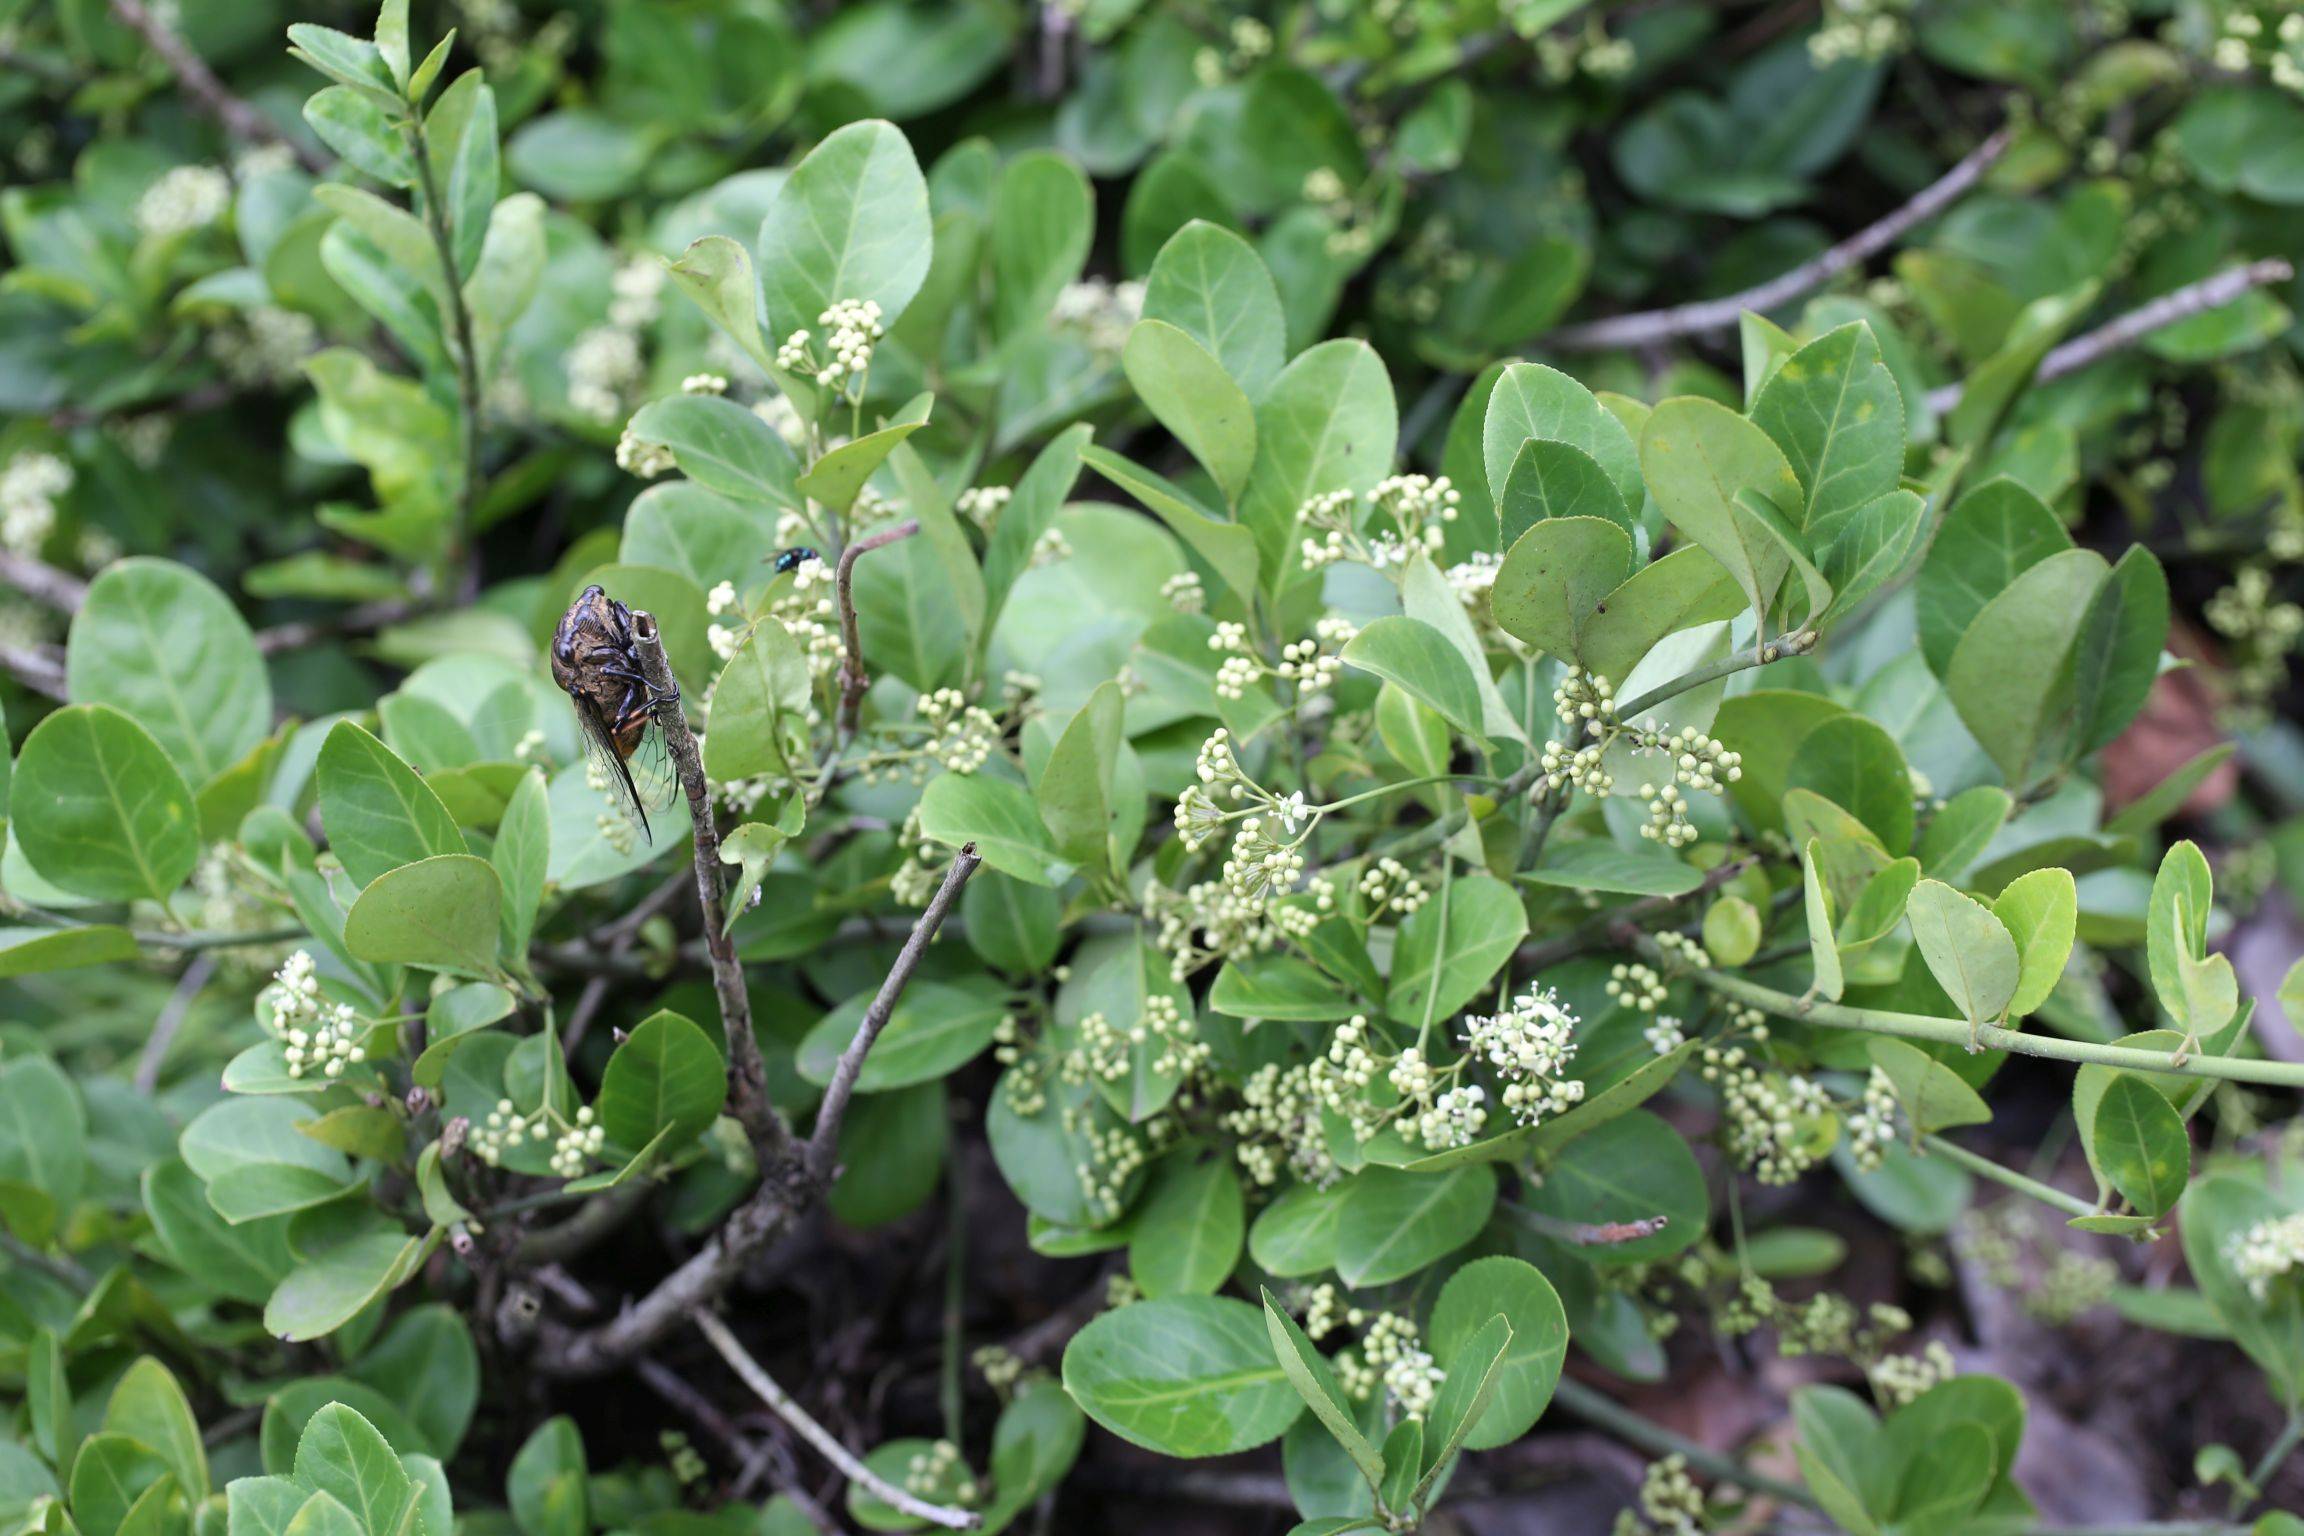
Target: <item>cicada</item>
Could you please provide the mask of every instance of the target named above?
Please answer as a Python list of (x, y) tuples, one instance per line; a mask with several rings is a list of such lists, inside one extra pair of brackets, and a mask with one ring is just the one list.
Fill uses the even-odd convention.
[(597, 585), (588, 585), (567, 610), (556, 629), (550, 658), (555, 681), (572, 699), (587, 754), (620, 811), (652, 842), (647, 808), (664, 800), (670, 777), (661, 731), (655, 724), (655, 708), (664, 701), (642, 673), (634, 641), (631, 611)]

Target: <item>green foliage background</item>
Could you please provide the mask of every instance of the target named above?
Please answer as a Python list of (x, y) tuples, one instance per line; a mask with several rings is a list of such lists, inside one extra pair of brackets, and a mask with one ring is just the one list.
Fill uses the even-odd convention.
[[(1120, 1440), (1175, 1459), (1258, 1452), (1309, 1536), (1419, 1528), (1497, 1452), (1571, 1414), (1662, 1457), (1618, 1530), (1760, 1529), (1791, 1505), (1859, 1534), (2048, 1528), (2016, 1467), (2024, 1392), (1943, 1352), (1948, 1254), (2057, 1324), (2094, 1309), (2213, 1353), (2244, 1440), (2139, 1447), (2137, 1516), (2282, 1536), (2304, 1414), (2304, 1189), (2292, 1133), (2301, 973), (2236, 969), (2240, 933), (2294, 934), (2304, 768), (2288, 670), (2304, 541), (2296, 262), (2304, 252), (2304, 15), (2240, 0), (1831, 0), (1815, 5), (676, 0), (386, 5), (0, 0), (0, 240), (0, 805), (0, 1529), (83, 1536), (866, 1529), (1093, 1519)], [(848, 1402), (774, 1255), (829, 1228), (880, 1287), (941, 1243), (947, 1285), (869, 1346), (899, 1390), (837, 1424), (864, 1469), (779, 1458), (765, 1503), (733, 1410), (767, 1358), (804, 1414)], [(618, 814), (547, 663), (557, 621), (588, 583), (650, 616), (702, 747), (653, 796), (653, 841)], [(1673, 1436), (1615, 1399), (1689, 1371), (1694, 1339), (1758, 1336), (1821, 1367), (1780, 1409), (1799, 1483)], [(651, 1387), (709, 1456), (587, 1398)], [(1905, 1250), (1914, 1280), (1888, 1295), (1845, 1258)]]

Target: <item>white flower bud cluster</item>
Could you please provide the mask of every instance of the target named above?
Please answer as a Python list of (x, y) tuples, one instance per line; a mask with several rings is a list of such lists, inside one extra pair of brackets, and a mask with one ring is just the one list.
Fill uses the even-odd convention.
[(693, 395), (724, 396), (729, 388), (729, 380), (725, 375), (711, 372), (701, 372), (684, 377), (680, 386), (683, 393)]
[(1248, 689), (1256, 685), (1263, 672), (1261, 664), (1253, 658), (1245, 655), (1228, 656), (1221, 664), (1214, 680), (1215, 693), (1222, 699), (1237, 700), (1243, 697)]
[(233, 382), (247, 386), (284, 386), (297, 380), (304, 362), (319, 345), (318, 327), (307, 314), (273, 305), (258, 305), (239, 312), (237, 325), (224, 325), (208, 333), (206, 349)]
[(939, 1439), (928, 1450), (914, 1454), (909, 1460), (904, 1479), (904, 1490), (922, 1498), (950, 1502), (964, 1507), (975, 1505), (981, 1496), (981, 1490), (974, 1476), (962, 1464), (958, 1448), (951, 1441)]
[(1578, 1049), (1574, 1034), (1579, 1021), (1550, 988), (1532, 986), (1515, 998), (1510, 1009), (1498, 1014), (1466, 1016), (1463, 1039), (1471, 1055), (1485, 1059), (1504, 1081), (1502, 1104), (1519, 1124), (1531, 1126), (1582, 1101), (1586, 1092), (1583, 1082), (1564, 1076)]
[(1701, 1536), (1706, 1529), (1704, 1495), (1688, 1474), (1686, 1458), (1676, 1453), (1647, 1465), (1638, 1496), (1639, 1517), (1626, 1510), (1619, 1520), (1617, 1532), (1632, 1531), (1638, 1536)]
[(1338, 656), (1322, 654), (1319, 640), (1308, 638), (1284, 645), (1276, 672), (1282, 679), (1294, 683), (1300, 697), (1307, 697), (1331, 687), (1341, 673), (1342, 662)]
[(70, 490), (76, 477), (70, 462), (56, 455), (38, 450), (26, 450), (14, 454), (0, 472), (0, 546), (19, 554), (35, 554), (54, 529), (57, 514), (56, 501)]
[(1318, 537), (1305, 536), (1300, 545), (1302, 568), (1308, 571), (1318, 570), (1355, 555), (1365, 559), (1365, 552), (1358, 544), (1355, 534), (1357, 498), (1349, 489), (1337, 489), (1310, 497), (1299, 507), (1299, 519), (1307, 528), (1322, 530)]
[(607, 804), (597, 813), (595, 824), (603, 839), (619, 854), (629, 854), (637, 845), (637, 830), (626, 816), (615, 808), (612, 799), (615, 788), (606, 769), (595, 754), (586, 754), (586, 779), (588, 787)]
[(1210, 650), (1222, 653), (1244, 654), (1249, 650), (1246, 624), (1235, 621), (1219, 621), (1207, 643)]
[(266, 995), (269, 1029), (282, 1043), (288, 1076), (299, 1079), (314, 1070), (331, 1079), (341, 1077), (348, 1066), (364, 1063), (367, 1055), (361, 1042), (367, 1028), (350, 1005), (328, 1003), (321, 998), (315, 964), (309, 952), (300, 949), (292, 953), (276, 973)]
[(956, 502), (956, 510), (988, 535), (992, 532), (1002, 512), (1012, 499), (1012, 488), (1000, 486), (970, 487), (961, 492)]
[(579, 1108), (573, 1123), (563, 1122), (542, 1106), (532, 1115), (522, 1116), (509, 1098), (499, 1100), (481, 1125), (472, 1129), (469, 1140), (475, 1154), (491, 1167), (499, 1165), (504, 1154), (524, 1140), (541, 1142), (549, 1136), (554, 1139), (548, 1165), (553, 1176), (572, 1180), (584, 1173), (588, 1160), (603, 1151), (604, 1133), (590, 1107)]
[(1185, 1013), (1172, 995), (1156, 993), (1146, 996), (1137, 1022), (1126, 1029), (1116, 1028), (1100, 1010), (1084, 1016), (1078, 1023), (1079, 1046), (1065, 1056), (1061, 1067), (1068, 1080), (1085, 1081), (1093, 1077), (1116, 1083), (1129, 1075), (1137, 1048), (1157, 1041), (1159, 1052), (1150, 1065), (1155, 1073), (1190, 1080), (1209, 1060), (1213, 1049), (1198, 1037), (1196, 1021)]
[(1397, 1055), (1387, 1074), (1387, 1081), (1404, 1099), (1421, 1100), (1430, 1095), (1433, 1085), (1432, 1067), (1423, 1060), (1420, 1048), (1410, 1044)]
[(1038, 568), (1057, 564), (1072, 558), (1073, 550), (1061, 529), (1050, 525), (1035, 541), (1028, 555), (1028, 568)]
[(807, 442), (808, 424), (789, 397), (778, 392), (756, 400), (751, 408), (754, 415), (768, 425), (791, 447), (798, 448)]
[(2273, 1286), (2291, 1273), (2304, 1268), (2304, 1211), (2259, 1221), (2226, 1244), (2225, 1257), (2233, 1272), (2245, 1282), (2252, 1296), (2261, 1303), (2269, 1299)]
[(809, 373), (818, 385), (828, 389), (846, 389), (852, 380), (860, 380), (868, 371), (876, 342), (885, 335), (881, 307), (873, 300), (840, 299), (819, 315), (818, 324), (825, 329), (824, 362), (818, 363), (816, 343), (811, 331), (796, 328), (778, 348), (777, 366), (789, 373)]
[[(1354, 1395), (1365, 1398), (1376, 1382), (1380, 1382), (1388, 1399), (1402, 1418), (1422, 1420), (1430, 1410), (1446, 1374), (1421, 1345), (1420, 1331), (1412, 1319), (1402, 1314), (1381, 1311), (1369, 1321), (1358, 1346), (1361, 1390)], [(1340, 1380), (1344, 1370), (1341, 1357), (1338, 1361)]]
[(1303, 1328), (1308, 1339), (1315, 1344), (1346, 1322), (1346, 1315), (1334, 1283), (1324, 1282), (1311, 1288), (1303, 1301)]
[(1868, 1373), (1874, 1396), (1882, 1407), (1891, 1411), (1915, 1400), (1937, 1385), (1958, 1375), (1958, 1366), (1947, 1345), (1936, 1339), (1930, 1342), (1917, 1355), (1887, 1355), (1873, 1364)]
[(653, 323), (661, 314), (661, 298), (667, 271), (665, 262), (652, 252), (636, 255), (620, 264), (611, 279), (611, 299), (608, 314), (610, 324), (626, 331), (634, 331)]
[(1604, 989), (1606, 995), (1622, 1006), (1650, 1013), (1665, 999), (1668, 989), (1662, 977), (1653, 969), (1642, 963), (1632, 962), (1613, 965)]
[(973, 1350), (971, 1357), (972, 1362), (995, 1393), (1005, 1398), (1023, 1374), (1023, 1362), (1006, 1347), (996, 1344), (988, 1344)]
[(1227, 814), (1199, 784), (1186, 786), (1176, 805), (1173, 820), (1179, 838), (1188, 852), (1198, 852), (1218, 835)]
[(1808, 40), (1809, 56), (1820, 69), (1845, 60), (1875, 63), (1901, 51), (1909, 41), (1908, 17), (1913, 0), (1826, 0), (1821, 24)]
[(1371, 921), (1388, 907), (1402, 916), (1410, 915), (1420, 908), (1429, 897), (1424, 884), (1398, 860), (1385, 855), (1364, 871), (1357, 885)]
[(1258, 1068), (1241, 1087), (1241, 1106), (1220, 1116), (1220, 1125), (1239, 1138), (1235, 1151), (1245, 1172), (1260, 1187), (1274, 1186), (1284, 1170), (1318, 1189), (1332, 1185), (1341, 1174), (1327, 1145), (1321, 1113), (1329, 1098), (1307, 1064), (1282, 1065), (1268, 1063)]
[(1059, 1111), (1063, 1128), (1087, 1148), (1087, 1158), (1075, 1165), (1075, 1174), (1088, 1201), (1108, 1218), (1118, 1218), (1128, 1182), (1147, 1160), (1145, 1144), (1126, 1127), (1101, 1125), (1096, 1115), (1097, 1101), (1092, 1099), (1084, 1104), (1067, 1104)]
[(1106, 1310), (1116, 1310), (1133, 1304), (1144, 1299), (1141, 1288), (1130, 1274), (1123, 1270), (1116, 1271), (1107, 1277), (1104, 1302)]
[(577, 1109), (574, 1124), (564, 1127), (556, 1139), (550, 1161), (551, 1172), (565, 1179), (572, 1179), (582, 1175), (588, 1158), (600, 1154), (604, 1144), (604, 1130), (595, 1121), (595, 1112), (590, 1106)]
[(1697, 830), (1686, 818), (1687, 802), (1675, 785), (1655, 786), (1645, 783), (1640, 786), (1639, 795), (1648, 806), (1649, 819), (1640, 825), (1639, 832), (1643, 838), (1662, 842), (1675, 849), (1697, 841), (1700, 835)]
[(1196, 572), (1186, 571), (1170, 577), (1162, 585), (1160, 595), (1175, 612), (1186, 614), (1199, 614), (1205, 610), (1206, 595), (1200, 578)]
[(1667, 1055), (1681, 1046), (1686, 1039), (1683, 1021), (1674, 1015), (1658, 1014), (1643, 1032), (1644, 1038), (1658, 1056)]
[(636, 332), (612, 324), (593, 327), (580, 334), (561, 360), (569, 404), (580, 415), (601, 423), (611, 422), (624, 412), (626, 396), (643, 382), (645, 368), (640, 338)]
[(202, 165), (180, 165), (172, 168), (152, 182), (136, 202), (133, 215), (138, 230), (147, 237), (164, 238), (207, 227), (222, 217), (231, 203), (232, 187), (228, 176), (218, 168)]
[(1763, 1073), (1741, 1046), (1708, 1046), (1701, 1055), (1700, 1075), (1719, 1090), (1728, 1151), (1764, 1184), (1789, 1184), (1808, 1170), (1830, 1146), (1832, 1138), (1807, 1133), (1831, 1116), (1830, 1099), (1819, 1084), (1799, 1074)]
[(616, 462), (619, 468), (642, 479), (652, 479), (674, 468), (676, 463), (673, 453), (667, 446), (638, 437), (628, 422), (620, 435), (615, 452)]
[(1256, 787), (1240, 766), (1231, 749), (1227, 728), (1218, 726), (1204, 742), (1196, 758), (1195, 775), (1202, 786), (1208, 787), (1212, 795), (1220, 793), (1235, 802), (1245, 799)]
[(1489, 551), (1473, 551), (1466, 560), (1448, 568), (1445, 574), (1465, 606), (1477, 613), (1492, 590), (1501, 565), (1501, 557)]
[[(1665, 952), (1667, 970), (1674, 972), (1708, 967), (1711, 959), (1699, 940), (1674, 930), (1664, 928), (1655, 935), (1657, 947)], [(1755, 1022), (1763, 1021), (1765, 1016), (1755, 1012)]]
[(1486, 1090), (1475, 1084), (1460, 1084), (1439, 1093), (1418, 1115), (1412, 1126), (1413, 1135), (1428, 1149), (1438, 1151), (1468, 1145), (1477, 1139), (1487, 1120)]
[(1293, 890), (1307, 862), (1296, 850), (1298, 840), (1283, 842), (1270, 833), (1262, 816), (1252, 815), (1241, 821), (1221, 873), (1222, 882), (1240, 898), (1260, 908), (1272, 896)]
[(1897, 1100), (1892, 1082), (1881, 1068), (1874, 1066), (1870, 1071), (1860, 1106), (1845, 1120), (1851, 1156), (1859, 1170), (1875, 1173), (1883, 1164), (1886, 1148), (1895, 1138)]
[(952, 773), (971, 774), (982, 767), (999, 743), (1001, 733), (998, 720), (983, 708), (969, 704), (957, 689), (941, 688), (920, 699), (919, 713), (937, 731), (925, 750)]
[(1092, 352), (1115, 356), (1123, 349), (1130, 331), (1141, 317), (1146, 285), (1132, 280), (1115, 284), (1091, 277), (1065, 286), (1059, 293), (1050, 313), (1053, 325), (1077, 332)]

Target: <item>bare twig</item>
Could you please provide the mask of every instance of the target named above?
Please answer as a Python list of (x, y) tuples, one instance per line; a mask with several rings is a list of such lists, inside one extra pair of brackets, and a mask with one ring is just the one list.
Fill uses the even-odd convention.
[(0, 641), (0, 670), (12, 675), (26, 688), (58, 701), (67, 699), (63, 665), (44, 649)]
[(654, 616), (644, 610), (631, 614), (636, 655), (655, 702), (656, 715), (687, 799), (693, 826), (695, 880), (708, 955), (721, 1013), (731, 1071), (730, 1108), (751, 1139), (763, 1173), (768, 1174), (790, 1144), (790, 1130), (768, 1097), (765, 1068), (754, 1031), (747, 987), (727, 926), (720, 880), (720, 849), (709, 791), (696, 741), (683, 714), (677, 682), (671, 671)]
[(842, 1053), (826, 1087), (808, 1149), (807, 1167), (820, 1181), (831, 1178), (841, 1122), (867, 1054), (892, 1015), (893, 1009), (941, 924), (958, 899), (962, 887), (981, 862), (973, 842), (961, 847), (941, 884), (914, 927), (858, 1027), (857, 1033)]
[(1694, 669), (1617, 706), (1617, 717), (1629, 721), (1686, 691), (1741, 671), (1813, 651), (1820, 636), (1814, 628), (1803, 629), (1765, 641), (1750, 649)]
[(920, 530), (918, 519), (908, 519), (892, 527), (852, 543), (841, 553), (836, 572), (836, 587), (844, 650), (840, 674), (841, 698), (838, 715), (836, 740), (843, 746), (856, 730), (861, 703), (870, 681), (863, 665), (857, 618), (852, 595), (853, 569), (862, 554), (917, 534)]
[(981, 1525), (981, 1517), (972, 1512), (927, 1502), (879, 1477), (801, 1407), (774, 1380), (716, 1316), (700, 1310), (693, 1320), (746, 1386), (842, 1472), (876, 1498), (903, 1513), (950, 1530), (975, 1530)]
[[(627, 913), (588, 936), (584, 943), (601, 947), (610, 958), (620, 958), (629, 951), (645, 924), (678, 897), (685, 884), (685, 877), (676, 875), (663, 883)], [(572, 1057), (607, 996), (615, 972), (605, 969), (592, 973), (569, 1016), (562, 1038), (563, 1055)]]
[(1732, 1456), (1723, 1455), (1658, 1425), (1572, 1377), (1563, 1375), (1555, 1386), (1555, 1401), (1568, 1412), (1636, 1446), (1657, 1455), (1680, 1454), (1696, 1469), (1783, 1501), (1811, 1510), (1822, 1508), (1806, 1490), (1749, 1469)]
[(643, 1205), (654, 1186), (650, 1179), (635, 1178), (589, 1198), (570, 1218), (553, 1226), (524, 1233), (515, 1252), (515, 1263), (522, 1267), (541, 1266), (571, 1260), (619, 1228)]
[(287, 144), (307, 170), (319, 175), (328, 168), (326, 160), (291, 138), (242, 97), (233, 94), (189, 45), (139, 0), (109, 0), (113, 14), (140, 37), (167, 66), (195, 101), (233, 136), (244, 141)]
[(89, 584), (79, 578), (32, 556), (0, 549), (0, 582), (43, 604), (66, 614), (76, 613), (86, 599)]
[[(2035, 382), (2045, 382), (2080, 370), (2136, 343), (2152, 333), (2234, 301), (2255, 288), (2288, 281), (2296, 272), (2289, 260), (2273, 256), (2234, 267), (2161, 296), (2047, 353), (2035, 374)], [(1930, 408), (1939, 414), (1951, 411), (1961, 399), (1965, 386), (1956, 382), (1933, 391), (1927, 396)]]
[(289, 622), (256, 631), (255, 639), (259, 653), (269, 656), (303, 648), (326, 639), (371, 633), (397, 623), (418, 611), (419, 604), (407, 599), (387, 599), (356, 606), (331, 619)]
[(1938, 179), (1899, 207), (1806, 262), (1759, 285), (1722, 298), (1673, 306), (1665, 309), (1610, 317), (1558, 328), (1541, 339), (1544, 346), (1568, 351), (1637, 346), (1733, 328), (1746, 311), (1766, 312), (1810, 292), (1889, 247), (1911, 229), (1939, 213), (1972, 188), (2005, 155), (2012, 141), (2012, 130), (2003, 128), (1983, 141)]
[(149, 1098), (157, 1086), (160, 1071), (175, 1037), (194, 1003), (213, 975), (218, 963), (214, 951), (202, 951), (194, 954), (158, 1017), (142, 1052), (133, 1079), (137, 1095)]

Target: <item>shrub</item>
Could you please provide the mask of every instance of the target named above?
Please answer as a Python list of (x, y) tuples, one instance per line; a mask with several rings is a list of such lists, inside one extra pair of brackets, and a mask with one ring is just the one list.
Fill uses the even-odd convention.
[[(0, 1368), (23, 1385), (0, 1446), (0, 1516), (46, 1536), (840, 1529), (910, 1529), (1118, 1519), (1100, 1492), (1286, 1503), (1302, 1536), (1415, 1529), (1577, 1417), (1652, 1456), (1617, 1530), (1759, 1529), (1783, 1510), (1859, 1533), (2026, 1529), (2064, 1514), (2015, 1472), (2036, 1380), (1956, 1338), (1951, 1276), (2229, 1374), (2217, 1424), (2162, 1447), (2123, 1514), (2244, 1517), (2277, 1503), (2304, 1414), (2304, 1196), (2290, 1105), (2304, 1074), (2234, 932), (2274, 933), (2300, 789), (2286, 669), (2303, 532), (2293, 316), (2304, 35), (2273, 6), (1854, 0), (1804, 7), (1501, 5), (859, 4), (386, 5), (352, 32), (252, 7), (15, 6), (0, 377), (0, 569), (9, 580), (0, 971)], [(1739, 1384), (1786, 1452), (1700, 1444), (1618, 1400), (1697, 1372), (1693, 1337), (1801, 1363)], [(1262, 1453), (1239, 1481), (1144, 1472), (1106, 1437), (1173, 1459)]]

